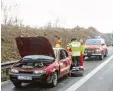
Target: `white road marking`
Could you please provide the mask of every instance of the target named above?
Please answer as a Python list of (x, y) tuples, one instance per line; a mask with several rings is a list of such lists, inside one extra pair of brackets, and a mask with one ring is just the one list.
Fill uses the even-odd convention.
[(81, 79), (70, 87), (66, 90), (64, 91), (75, 91), (82, 85), (89, 79), (96, 73), (105, 66), (108, 62), (112, 60), (113, 62), (112, 58), (113, 60), (113, 55), (111, 56), (97, 67), (88, 74)]

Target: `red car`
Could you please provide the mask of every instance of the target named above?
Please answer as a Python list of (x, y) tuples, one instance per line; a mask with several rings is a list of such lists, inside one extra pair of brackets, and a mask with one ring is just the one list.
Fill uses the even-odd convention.
[(88, 57), (94, 56), (98, 56), (100, 60), (103, 60), (104, 57), (107, 57), (108, 53), (107, 47), (104, 39), (99, 37), (99, 38), (95, 36), (95, 37), (92, 38), (92, 37), (86, 40), (85, 47), (85, 56)]
[(11, 67), (9, 71), (10, 75), (10, 79), (13, 83), (15, 87), (21, 87), (22, 82), (23, 83), (40, 82), (48, 83), (53, 86), (56, 86), (59, 78), (70, 73), (70, 69), (72, 61), (68, 55), (67, 51), (65, 49), (61, 48), (52, 48), (51, 44), (50, 43), (47, 38), (39, 36), (40, 37), (20, 37), (16, 38), (16, 41), (19, 52), (21, 57), (22, 57), (19, 62), (18, 62)]

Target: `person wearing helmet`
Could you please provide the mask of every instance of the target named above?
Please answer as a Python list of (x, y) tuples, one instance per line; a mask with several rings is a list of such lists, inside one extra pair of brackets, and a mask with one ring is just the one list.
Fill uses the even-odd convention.
[(74, 39), (71, 39), (71, 42), (69, 46), (71, 48), (72, 52), (72, 59), (73, 63), (72, 67), (77, 67), (75, 66), (79, 67), (80, 60), (81, 48), (81, 43), (79, 41), (78, 42), (76, 38), (72, 38)]
[(62, 40), (63, 39), (59, 38), (58, 39), (56, 42), (56, 48), (61, 48), (62, 46)]

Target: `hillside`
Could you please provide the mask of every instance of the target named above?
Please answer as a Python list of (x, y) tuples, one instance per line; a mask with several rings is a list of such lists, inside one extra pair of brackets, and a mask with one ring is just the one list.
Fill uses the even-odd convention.
[(87, 39), (88, 36), (99, 35), (103, 36), (106, 40), (106, 42), (109, 46), (110, 42), (110, 40), (108, 34), (103, 34), (99, 32), (94, 28), (91, 27), (87, 29), (79, 27), (76, 27), (72, 29), (56, 28), (37, 28), (39, 29), (28, 27), (23, 27), (7, 25), (7, 26), (2, 25), (1, 28), (1, 43), (2, 41), (1, 48), (1, 58), (3, 63), (3, 61), (14, 60), (18, 60), (20, 57), (18, 53), (18, 51), (16, 47), (15, 38), (16, 37), (21, 35), (28, 36), (44, 36), (48, 38), (52, 45), (53, 46), (54, 46), (56, 41), (58, 37), (61, 37), (63, 40), (63, 46), (64, 48), (69, 41), (70, 43), (71, 38), (74, 37)]

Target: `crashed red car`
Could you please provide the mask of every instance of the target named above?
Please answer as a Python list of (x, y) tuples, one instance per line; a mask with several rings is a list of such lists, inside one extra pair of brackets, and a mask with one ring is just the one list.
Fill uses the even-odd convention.
[(70, 69), (72, 61), (71, 60), (68, 55), (67, 51), (65, 49), (61, 48), (52, 48), (52, 47), (49, 41), (44, 37), (38, 36), (40, 37), (20, 37), (16, 38), (16, 43), (21, 57), (22, 57), (19, 62), (18, 62), (11, 67), (9, 72), (10, 74), (10, 79), (13, 83), (15, 87), (21, 87), (22, 82), (23, 83), (40, 82), (48, 83), (53, 86), (56, 86), (59, 78), (70, 73)]

